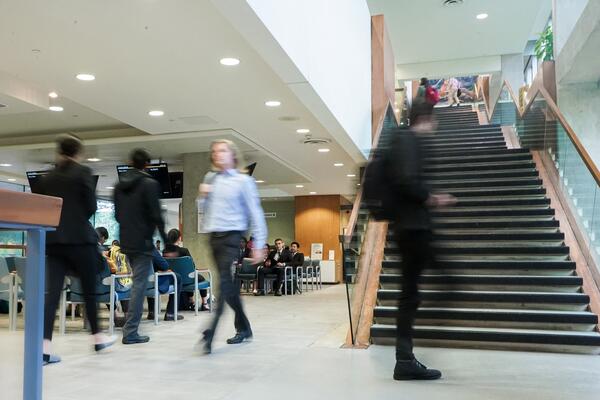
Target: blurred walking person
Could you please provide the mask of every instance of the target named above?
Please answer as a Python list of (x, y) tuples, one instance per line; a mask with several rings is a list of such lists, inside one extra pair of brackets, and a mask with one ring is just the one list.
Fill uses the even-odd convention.
[(457, 108), (460, 104), (460, 103), (458, 95), (459, 87), (459, 83), (457, 79), (453, 77), (447, 80), (446, 84), (447, 96), (448, 106), (450, 107), (455, 104)]
[(208, 355), (212, 350), (212, 341), (226, 302), (235, 312), (235, 336), (227, 340), (227, 344), (236, 344), (252, 337), (253, 333), (248, 319), (244, 312), (240, 296), (240, 287), (235, 283), (232, 273), (232, 265), (238, 256), (240, 243), (244, 233), (250, 230), (252, 234), (254, 247), (251, 254), (254, 263), (262, 262), (265, 256), (264, 248), (267, 232), (264, 216), (254, 179), (240, 170), (242, 162), (241, 155), (236, 145), (228, 140), (216, 140), (210, 146), (211, 171), (207, 173), (199, 189), (199, 210), (202, 215), (202, 231), (209, 234), (210, 247), (218, 270), (220, 285), (220, 293), (217, 299), (215, 314), (209, 328), (203, 332), (201, 343), (203, 352)]
[(115, 218), (120, 225), (120, 241), (121, 251), (128, 257), (133, 276), (133, 282), (130, 301), (123, 332), (122, 344), (146, 343), (151, 339), (147, 336), (139, 335), (138, 330), (143, 310), (143, 304), (149, 275), (153, 274), (153, 254), (156, 250), (153, 235), (156, 229), (166, 243), (165, 225), (161, 212), (160, 200), (161, 188), (159, 183), (143, 170), (150, 161), (150, 156), (144, 149), (134, 149), (130, 155), (130, 166), (134, 167), (120, 177), (120, 181), (115, 188), (114, 194)]
[(42, 179), (40, 194), (63, 198), (63, 203), (59, 225), (56, 230), (47, 233), (46, 248), (48, 271), (44, 317), (44, 329), (43, 360), (44, 364), (60, 362), (60, 356), (51, 354), (51, 343), (57, 307), (67, 272), (72, 271), (80, 278), (83, 291), (87, 317), (90, 325), (95, 351), (100, 351), (112, 345), (114, 340), (101, 333), (98, 324), (96, 300), (95, 296), (96, 276), (99, 270), (102, 255), (99, 251), (97, 235), (89, 220), (97, 210), (94, 179), (89, 168), (81, 164), (83, 157), (83, 144), (76, 136), (66, 135), (57, 140), (57, 158), (56, 167)]

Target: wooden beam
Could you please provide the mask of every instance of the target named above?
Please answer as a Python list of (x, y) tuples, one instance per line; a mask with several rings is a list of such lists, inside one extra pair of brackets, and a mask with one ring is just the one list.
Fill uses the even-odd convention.
[(59, 225), (63, 200), (60, 198), (29, 193), (19, 192), (0, 189), (0, 221), (14, 224), (37, 225), (47, 227), (55, 227)]

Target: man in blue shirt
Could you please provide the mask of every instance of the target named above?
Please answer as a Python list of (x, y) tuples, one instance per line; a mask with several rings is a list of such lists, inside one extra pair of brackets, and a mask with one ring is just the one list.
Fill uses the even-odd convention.
[(243, 234), (250, 230), (254, 238), (254, 248), (251, 255), (253, 262), (258, 263), (264, 260), (265, 252), (264, 248), (267, 232), (264, 216), (254, 179), (239, 170), (241, 155), (235, 144), (228, 140), (216, 140), (211, 145), (211, 172), (207, 173), (199, 189), (199, 207), (202, 231), (210, 234), (210, 244), (220, 278), (220, 295), (217, 299), (215, 315), (210, 328), (203, 332), (203, 353), (210, 354), (212, 342), (225, 302), (234, 310), (236, 335), (227, 340), (227, 344), (236, 344), (252, 337), (251, 326), (244, 312), (240, 296), (239, 287), (234, 280), (231, 267), (238, 255), (240, 242)]

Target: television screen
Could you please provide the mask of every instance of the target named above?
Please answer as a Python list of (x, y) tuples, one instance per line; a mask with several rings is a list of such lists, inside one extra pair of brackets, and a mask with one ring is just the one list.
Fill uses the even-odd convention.
[[(161, 198), (171, 198), (171, 189), (169, 176), (167, 163), (159, 163), (157, 164), (150, 164), (145, 168), (145, 172), (146, 172), (159, 182), (161, 189)], [(120, 180), (121, 175), (134, 167), (126, 165), (118, 165), (117, 168), (118, 175)]]
[(170, 198), (174, 198), (175, 199), (183, 197), (183, 172), (170, 172), (169, 175), (171, 187), (171, 194)]
[[(51, 170), (45, 170), (43, 171), (27, 171), (26, 174), (29, 184), (32, 193), (39, 193), (42, 191), (41, 184), (41, 178), (51, 172)], [(94, 183), (94, 187), (96, 187), (99, 179), (99, 175), (93, 175)]]

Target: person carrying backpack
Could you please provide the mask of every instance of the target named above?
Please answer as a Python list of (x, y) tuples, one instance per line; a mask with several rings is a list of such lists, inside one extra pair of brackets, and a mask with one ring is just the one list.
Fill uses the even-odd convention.
[(415, 104), (420, 107), (421, 112), (425, 112), (429, 114), (433, 113), (433, 107), (439, 102), (440, 96), (438, 91), (435, 87), (430, 85), (428, 78), (424, 77), (420, 79), (420, 85), (417, 91), (417, 95), (415, 99)]

